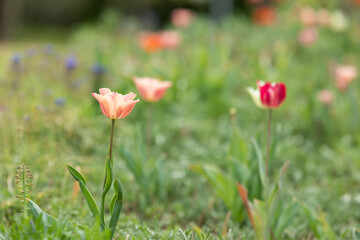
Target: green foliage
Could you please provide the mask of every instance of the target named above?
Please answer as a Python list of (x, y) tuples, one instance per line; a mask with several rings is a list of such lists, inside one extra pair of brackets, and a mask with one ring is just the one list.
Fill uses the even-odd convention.
[[(331, 12), (342, 6), (349, 24), (342, 32), (336, 32), (329, 26), (317, 25), (318, 39), (312, 46), (299, 44), (298, 35), (304, 27), (299, 21), (298, 12), (303, 6), (297, 1), (286, 1), (277, 8), (277, 22), (271, 26), (257, 26), (238, 15), (213, 24), (199, 15), (188, 29), (179, 29), (183, 41), (177, 48), (150, 54), (144, 52), (138, 45), (138, 33), (142, 31), (137, 21), (121, 16), (121, 23), (115, 24), (118, 18), (112, 12), (97, 24), (80, 25), (68, 32), (53, 28), (51, 36), (39, 28), (27, 28), (31, 35), (1, 44), (0, 71), (0, 124), (1, 167), (0, 172), (0, 239), (103, 239), (111, 234), (108, 224), (115, 210), (114, 185), (114, 177), (118, 178), (124, 190), (124, 201), (113, 238), (125, 239), (178, 239), (180, 227), (188, 238), (201, 239), (201, 233), (214, 239), (256, 239), (246, 211), (234, 185), (237, 181), (248, 189), (248, 198), (256, 208), (274, 216), (273, 233), (281, 239), (306, 239), (319, 238), (311, 226), (301, 205), (318, 206), (324, 209), (329, 226), (337, 238), (352, 239), (360, 218), (359, 207), (360, 132), (358, 111), (360, 99), (358, 78), (351, 82), (346, 92), (336, 89), (332, 66), (339, 64), (359, 65), (359, 9), (350, 1), (307, 1), (317, 11), (326, 7)], [(148, 154), (143, 137), (145, 133), (140, 127), (146, 120), (147, 107), (142, 98), (127, 118), (120, 121), (115, 128), (113, 178), (104, 207), (105, 232), (99, 227), (88, 232), (76, 222), (90, 227), (94, 221), (86, 200), (78, 190), (81, 181), (100, 207), (104, 182), (104, 171), (109, 168), (105, 158), (108, 147), (109, 120), (102, 115), (97, 102), (90, 94), (97, 83), (91, 68), (95, 62), (99, 62), (107, 69), (101, 79), (101, 87), (108, 87), (121, 93), (138, 92), (130, 78), (135, 75), (153, 77), (173, 81), (173, 87), (169, 89), (162, 100), (154, 105), (152, 153)], [(284, 180), (287, 184), (278, 187), (281, 196), (276, 202), (282, 209), (269, 213), (268, 194), (264, 194), (263, 162), (259, 154), (265, 152), (266, 128), (265, 114), (255, 107), (245, 89), (254, 85), (257, 79), (286, 82), (288, 89), (287, 100), (274, 114), (273, 135), (270, 162), (273, 175), (289, 158), (291, 162)], [(58, 223), (43, 227), (42, 218), (34, 219), (30, 211), (21, 211), (25, 205), (19, 205), (13, 171), (23, 161), (30, 165), (33, 173), (31, 199), (46, 212), (56, 217)], [(64, 58), (70, 54), (76, 55), (79, 65), (65, 82)], [(318, 99), (318, 92), (323, 89), (331, 90), (335, 100), (329, 105), (323, 105)], [(65, 165), (80, 166), (79, 170), (86, 180), (73, 172), (77, 182), (66, 171)], [(14, 69), (9, 61), (17, 51), (21, 56), (20, 66)], [(324, 229), (319, 212), (315, 211), (318, 221), (319, 229)], [(65, 97), (65, 105), (53, 102), (58, 97)], [(231, 217), (225, 225), (225, 217), (231, 208)], [(229, 114), (230, 107), (237, 112), (236, 118)], [(33, 218), (23, 218), (24, 212)], [(52, 52), (48, 43), (52, 38)], [(176, 30), (171, 26), (167, 26), (167, 30)], [(240, 126), (241, 132), (237, 130), (233, 126)]]
[(310, 226), (315, 236), (319, 239), (324, 239), (333, 240), (338, 239), (329, 224), (327, 220), (326, 221), (325, 213), (320, 210), (316, 211), (310, 207), (306, 204), (302, 204), (302, 207), (305, 213), (305, 215)]

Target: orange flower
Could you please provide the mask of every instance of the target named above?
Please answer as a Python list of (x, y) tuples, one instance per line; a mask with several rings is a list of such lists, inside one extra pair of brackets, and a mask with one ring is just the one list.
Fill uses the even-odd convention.
[(150, 102), (156, 102), (160, 100), (164, 95), (167, 89), (172, 86), (172, 82), (168, 81), (159, 81), (158, 79), (145, 77), (133, 77), (133, 80), (135, 84), (137, 89), (144, 100)]
[(172, 49), (176, 47), (180, 44), (181, 40), (181, 37), (179, 33), (175, 31), (163, 31), (161, 32), (143, 32), (140, 36), (140, 45), (142, 49), (149, 53), (154, 52), (165, 49)]
[(191, 24), (193, 20), (194, 14), (191, 10), (183, 8), (178, 8), (173, 10), (171, 16), (171, 20), (174, 26), (181, 28), (183, 28), (187, 27)]
[(276, 18), (276, 13), (273, 7), (269, 6), (262, 6), (255, 9), (254, 10), (252, 14), (252, 21), (260, 25), (270, 25), (274, 23)]
[(96, 98), (99, 102), (102, 113), (107, 117), (111, 119), (118, 119), (125, 118), (132, 110), (135, 105), (140, 100), (133, 100), (136, 96), (137, 95), (131, 92), (129, 94), (123, 95), (116, 92), (111, 92), (111, 90), (107, 88), (102, 88), (100, 89), (99, 90), (100, 94), (94, 93), (92, 93), (92, 96)]
[(141, 48), (147, 52), (155, 52), (162, 49), (163, 47), (161, 36), (159, 34), (155, 33), (154, 33), (145, 32), (140, 35), (140, 39), (139, 40)]

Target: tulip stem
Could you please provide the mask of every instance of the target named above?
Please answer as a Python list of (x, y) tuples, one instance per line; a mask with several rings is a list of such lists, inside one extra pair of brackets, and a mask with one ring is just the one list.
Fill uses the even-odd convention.
[(112, 119), (111, 132), (110, 138), (109, 153), (109, 157), (112, 167), (113, 165), (112, 150), (113, 141), (113, 137), (114, 129), (115, 119)]
[[(107, 170), (106, 171), (103, 185), (103, 189), (101, 198), (101, 202), (100, 211), (102, 221), (104, 224), (104, 220), (105, 202), (106, 192), (104, 192), (105, 185), (107, 181), (108, 174)], [(109, 150), (108, 154), (111, 165), (112, 167), (113, 165), (112, 153), (113, 137), (114, 129), (115, 119), (112, 119), (111, 132), (110, 139)], [(107, 167), (105, 167), (106, 169), (107, 169)]]
[(147, 148), (148, 158), (149, 158), (151, 154), (152, 142), (152, 122), (153, 108), (152, 103), (149, 103), (148, 106), (148, 110), (147, 127), (147, 136), (146, 134)]
[(267, 145), (266, 162), (266, 170), (265, 168), (266, 174), (266, 179), (269, 179), (269, 161), (270, 157), (271, 139), (271, 127), (272, 115), (272, 111), (273, 110), (269, 109), (268, 113), (268, 117), (267, 134)]

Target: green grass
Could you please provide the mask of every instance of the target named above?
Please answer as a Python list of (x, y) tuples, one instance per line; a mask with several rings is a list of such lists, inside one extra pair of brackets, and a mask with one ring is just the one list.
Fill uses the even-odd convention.
[[(189, 167), (196, 163), (209, 163), (217, 165), (222, 169), (228, 169), (227, 156), (232, 134), (230, 108), (236, 109), (236, 122), (248, 143), (252, 137), (257, 138), (264, 153), (266, 144), (266, 112), (256, 108), (246, 90), (248, 86), (254, 87), (257, 79), (286, 82), (288, 95), (283, 106), (274, 112), (273, 132), (278, 144), (271, 163), (271, 170), (274, 174), (286, 160), (290, 160), (284, 188), (284, 197), (289, 201), (294, 198), (324, 212), (334, 232), (343, 239), (350, 239), (352, 227), (359, 227), (360, 214), (357, 210), (360, 204), (359, 175), (360, 166), (359, 85), (358, 79), (352, 82), (347, 92), (341, 93), (336, 88), (328, 66), (335, 62), (360, 66), (359, 51), (359, 8), (349, 11), (350, 27), (339, 34), (326, 27), (319, 28), (319, 39), (313, 46), (303, 47), (296, 40), (301, 27), (290, 5), (280, 10), (278, 22), (270, 27), (255, 26), (245, 19), (238, 17), (216, 24), (200, 17), (187, 29), (181, 31), (184, 40), (177, 49), (149, 54), (143, 52), (138, 46), (137, 37), (140, 30), (134, 22), (121, 19), (120, 29), (104, 23), (80, 27), (67, 36), (62, 36), (67, 42), (55, 42), (53, 55), (42, 54), (45, 40), (24, 40), (1, 45), (0, 70), (1, 92), (0, 105), (0, 141), (1, 157), (0, 180), (0, 239), (89, 238), (75, 223), (92, 226), (93, 220), (80, 192), (74, 199), (71, 195), (74, 181), (66, 169), (66, 164), (79, 167), (96, 199), (100, 199), (101, 187), (107, 152), (110, 130), (110, 120), (103, 116), (96, 101), (92, 96), (94, 77), (90, 70), (93, 63), (100, 60), (107, 70), (102, 85), (120, 93), (136, 92), (131, 76), (149, 76), (172, 81), (174, 85), (162, 100), (153, 106), (153, 150), (149, 160), (142, 161), (148, 105), (142, 99), (126, 119), (116, 121), (114, 141), (114, 175), (120, 179), (124, 192), (124, 205), (115, 236), (122, 239), (165, 239), (207, 239), (199, 235), (198, 228), (213, 239), (221, 239), (223, 225), (228, 210), (206, 180)], [(29, 167), (34, 177), (30, 198), (45, 211), (58, 219), (60, 223), (49, 228), (42, 228), (41, 224), (24, 219), (20, 202), (16, 199), (15, 170), (23, 161)], [(292, 226), (284, 232), (283, 239), (315, 239), (303, 212), (299, 211)], [(142, 171), (150, 176), (145, 189), (140, 185), (125, 163), (122, 147), (128, 151), (141, 163)], [(249, 221), (237, 222), (230, 217), (227, 239), (254, 239)], [(72, 53), (79, 59), (79, 66), (69, 79), (71, 86), (77, 86), (69, 88), (64, 75), (63, 58)], [(11, 70), (9, 60), (14, 52), (22, 52), (20, 81), (17, 89), (12, 88), (12, 79), (18, 74)], [(317, 92), (324, 88), (333, 90), (336, 96), (334, 103), (327, 108), (317, 101)], [(59, 97), (66, 97), (65, 106), (57, 106), (53, 100)], [(25, 56), (28, 48), (37, 49), (36, 54), (31, 58)]]

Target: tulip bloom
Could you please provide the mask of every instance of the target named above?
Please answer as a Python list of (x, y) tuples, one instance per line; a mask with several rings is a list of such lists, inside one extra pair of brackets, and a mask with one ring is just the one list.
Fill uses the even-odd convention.
[(284, 83), (267, 82), (265, 83), (261, 81), (257, 81), (257, 85), (258, 87), (257, 89), (249, 88), (248, 87), (248, 91), (252, 97), (253, 100), (256, 105), (261, 108), (268, 109), (273, 109), (277, 108), (282, 104), (286, 97), (286, 87)]
[(318, 37), (318, 32), (316, 28), (314, 27), (308, 27), (304, 29), (299, 33), (299, 34), (298, 38), (299, 42), (305, 46), (309, 46), (315, 43)]
[(259, 25), (271, 25), (275, 22), (276, 18), (276, 13), (273, 7), (269, 6), (263, 6), (256, 8), (252, 13), (252, 21)]
[(137, 89), (144, 100), (150, 102), (156, 102), (160, 100), (164, 95), (167, 89), (172, 86), (172, 82), (168, 81), (159, 81), (158, 79), (145, 77), (133, 77), (133, 80), (135, 84)]
[(160, 35), (156, 33), (142, 32), (139, 39), (139, 43), (141, 47), (144, 51), (149, 52), (149, 53), (158, 51), (162, 49), (163, 47), (162, 40)]
[(171, 14), (171, 20), (174, 26), (181, 28), (183, 28), (187, 27), (191, 24), (193, 20), (194, 14), (191, 10), (183, 8), (178, 8), (174, 10), (173, 10)]
[(162, 47), (166, 49), (173, 49), (177, 47), (180, 43), (181, 41), (181, 37), (179, 33), (175, 31), (164, 31), (160, 33), (161, 43), (162, 43)]
[(317, 96), (319, 101), (324, 105), (329, 105), (333, 102), (334, 98), (334, 97), (333, 93), (329, 90), (322, 90), (320, 91), (319, 91)]
[(316, 13), (313, 8), (308, 7), (306, 7), (301, 9), (299, 15), (300, 21), (303, 25), (308, 26), (313, 26), (315, 25), (317, 21), (317, 17)]
[(175, 48), (179, 45), (181, 41), (181, 37), (179, 33), (175, 31), (163, 31), (161, 32), (143, 32), (140, 36), (139, 40), (140, 46), (143, 50), (150, 53), (165, 49), (171, 49)]
[(102, 113), (107, 117), (111, 119), (118, 119), (125, 118), (132, 110), (135, 105), (140, 100), (133, 100), (136, 96), (137, 95), (131, 92), (129, 94), (123, 95), (116, 92), (111, 92), (111, 90), (107, 88), (102, 88), (100, 89), (99, 90), (100, 94), (94, 93), (92, 93), (92, 96), (96, 98), (99, 102)]
[(335, 73), (336, 85), (338, 89), (342, 91), (346, 90), (349, 84), (350, 83), (357, 77), (358, 73), (358, 72), (355, 66), (349, 65), (340, 65), (335, 68)]

